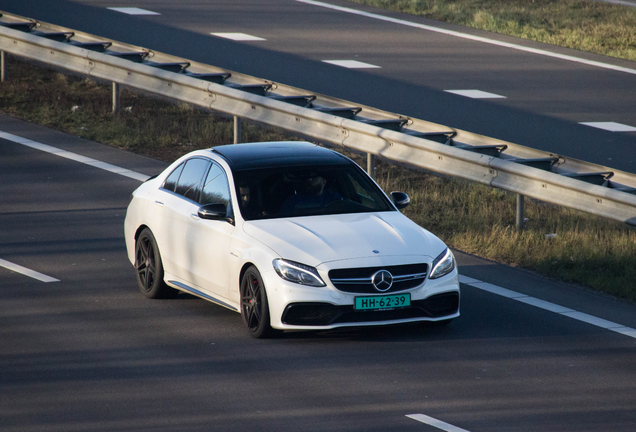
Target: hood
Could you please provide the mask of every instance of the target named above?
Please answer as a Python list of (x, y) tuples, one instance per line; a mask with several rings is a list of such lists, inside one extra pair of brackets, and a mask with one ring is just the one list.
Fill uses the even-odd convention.
[(313, 266), (332, 261), (370, 257), (379, 257), (414, 255), (425, 256), (433, 258), (443, 251), (445, 246), (442, 241), (410, 220), (398, 211), (366, 213), (303, 217), (249, 221), (244, 223), (243, 228), (246, 233), (272, 249), (282, 258)]

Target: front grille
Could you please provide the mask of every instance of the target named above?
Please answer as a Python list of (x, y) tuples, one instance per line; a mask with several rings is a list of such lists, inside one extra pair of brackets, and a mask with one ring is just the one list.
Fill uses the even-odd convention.
[(424, 263), (420, 264), (401, 265), (380, 267), (368, 267), (330, 270), (328, 274), (331, 281), (338, 290), (351, 293), (378, 293), (378, 291), (373, 285), (371, 281), (373, 275), (380, 270), (387, 270), (393, 275), (393, 284), (389, 290), (383, 292), (389, 293), (403, 291), (417, 286), (422, 284), (426, 277), (428, 269), (428, 265)]
[(391, 310), (355, 311), (352, 306), (338, 306), (326, 303), (294, 303), (287, 306), (282, 317), (282, 322), (287, 325), (318, 326), (325, 326), (334, 324), (376, 322), (415, 318), (439, 318), (456, 314), (459, 308), (459, 292), (454, 292), (433, 295), (427, 299), (412, 301), (411, 307)]

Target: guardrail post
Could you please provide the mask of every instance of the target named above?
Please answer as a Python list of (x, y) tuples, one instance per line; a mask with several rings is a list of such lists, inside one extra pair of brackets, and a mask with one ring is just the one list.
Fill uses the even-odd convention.
[(241, 142), (241, 118), (237, 116), (234, 116), (234, 144), (237, 144)]
[(524, 228), (524, 195), (520, 194), (517, 194), (516, 201), (516, 222), (517, 230), (518, 228), (520, 230)]
[(0, 51), (0, 82), (5, 82), (6, 80), (6, 60), (5, 53), (4, 51)]
[(116, 115), (119, 111), (120, 103), (120, 85), (117, 83), (113, 82), (112, 85), (112, 113)]
[(374, 178), (375, 174), (375, 155), (370, 153), (367, 153), (367, 171), (368, 175), (372, 178)]

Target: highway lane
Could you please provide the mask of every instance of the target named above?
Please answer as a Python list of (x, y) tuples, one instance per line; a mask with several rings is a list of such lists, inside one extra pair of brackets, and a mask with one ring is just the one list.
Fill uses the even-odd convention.
[[(167, 301), (150, 301), (137, 292), (132, 268), (125, 255), (122, 224), (129, 196), (139, 181), (5, 140), (0, 140), (0, 257), (60, 280), (47, 284), (0, 267), (0, 431), (131, 430), (182, 430), (439, 431), (405, 416), (420, 413), (470, 431), (632, 431), (636, 422), (633, 406), (636, 402), (636, 340), (462, 284), (462, 316), (446, 328), (410, 326), (311, 333), (287, 333), (279, 340), (251, 340), (236, 313), (186, 295)], [(636, 327), (634, 306), (459, 253), (460, 273)], [(156, 173), (166, 164), (0, 116), (0, 130), (148, 175)]]
[[(611, 132), (578, 124), (582, 122), (615, 122), (636, 128), (636, 76), (630, 74), (465, 39), (291, 0), (258, 1), (254, 0), (199, 2), (194, 0), (178, 2), (140, 0), (133, 5), (127, 1), (88, 0), (72, 1), (0, 0), (1, 9), (261, 77), (368, 105), (632, 172), (636, 171), (636, 132)], [(329, 0), (330, 4), (505, 42), (635, 69), (634, 63), (545, 45), (335, 0)], [(213, 36), (211, 32), (244, 32), (267, 40), (239, 42)], [(323, 60), (356, 60), (382, 67), (371, 69), (348, 69), (328, 64)], [(495, 99), (470, 99), (446, 91), (476, 89), (506, 97)], [(161, 15), (129, 15), (106, 8), (132, 6), (155, 11)]]

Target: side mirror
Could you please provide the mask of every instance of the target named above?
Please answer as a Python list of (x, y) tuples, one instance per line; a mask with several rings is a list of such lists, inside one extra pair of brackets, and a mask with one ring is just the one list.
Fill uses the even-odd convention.
[(391, 200), (396, 207), (398, 209), (402, 209), (408, 206), (410, 202), (410, 198), (409, 197), (406, 193), (402, 192), (395, 192), (395, 191), (390, 193), (390, 196)]
[(201, 206), (198, 211), (198, 215), (201, 219), (214, 220), (225, 220), (227, 216), (227, 209), (225, 205), (221, 203), (214, 203)]

